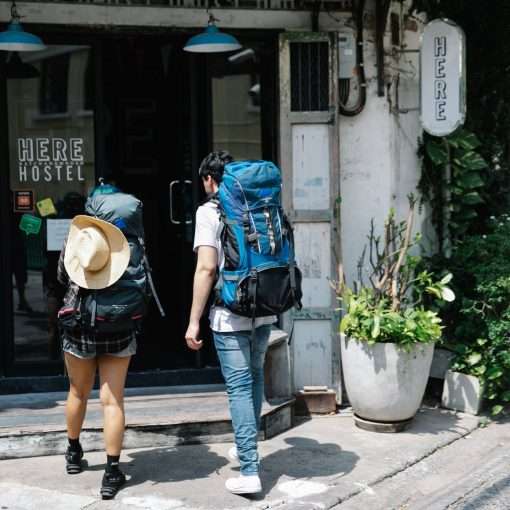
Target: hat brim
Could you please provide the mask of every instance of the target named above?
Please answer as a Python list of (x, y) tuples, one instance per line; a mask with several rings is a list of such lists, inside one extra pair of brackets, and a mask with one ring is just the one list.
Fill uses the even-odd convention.
[[(87, 289), (97, 290), (109, 287), (119, 280), (126, 270), (128, 266), (130, 258), (130, 248), (126, 238), (120, 229), (108, 222), (90, 216), (82, 215), (73, 217), (68, 236), (64, 258), (64, 264), (70, 279), (75, 283), (81, 287)], [(98, 271), (88, 271), (81, 266), (76, 255), (76, 241), (80, 231), (89, 227), (95, 227), (100, 229), (106, 238), (110, 248), (110, 256), (106, 265)]]

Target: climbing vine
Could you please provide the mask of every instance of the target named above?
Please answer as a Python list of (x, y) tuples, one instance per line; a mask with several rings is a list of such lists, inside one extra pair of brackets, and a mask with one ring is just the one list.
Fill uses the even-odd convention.
[(510, 40), (507, 35), (510, 24), (510, 2), (503, 0), (484, 2), (477, 0), (413, 0), (410, 15), (424, 11), (428, 18), (447, 17), (458, 23), (466, 33), (467, 55), (467, 127), (447, 137), (439, 138), (424, 135), (420, 149), (423, 165), (419, 187), (424, 200), (430, 204), (439, 245), (438, 253), (428, 259), (425, 269), (441, 277), (447, 267), (453, 274), (452, 286), (458, 299), (441, 307), (440, 314), (445, 328), (443, 332), (444, 344), (457, 353), (453, 369), (479, 377), (485, 389), (484, 398), (491, 403), (492, 414), (499, 414), (510, 401), (510, 355), (508, 347), (510, 339), (510, 178)]
[(487, 181), (484, 170), (488, 167), (487, 163), (478, 151), (481, 145), (479, 139), (472, 133), (464, 129), (460, 129), (450, 136), (441, 138), (425, 135), (421, 150), (423, 166), (419, 189), (422, 194), (422, 199), (427, 201), (431, 204), (432, 214), (432, 220), (436, 230), (440, 253), (444, 253), (446, 244), (455, 242), (465, 234), (470, 231), (474, 221), (479, 216), (477, 208), (485, 202), (481, 189), (486, 185)]
[[(452, 211), (452, 216), (456, 216), (459, 221), (461, 234), (466, 221), (472, 220), (468, 227), (468, 232), (481, 232), (486, 230), (490, 216), (507, 213), (510, 209), (510, 42), (507, 29), (510, 25), (510, 3), (506, 0), (491, 0), (491, 2), (481, 2), (477, 0), (413, 0), (409, 13), (410, 17), (418, 12), (426, 13), (428, 19), (446, 17), (458, 23), (466, 34), (467, 80), (467, 116), (466, 127), (473, 136), (472, 140), (467, 139), (467, 146), (475, 143), (476, 147), (467, 147), (463, 140), (460, 140), (460, 149), (476, 151), (485, 161), (486, 165), (481, 174), (484, 184), (473, 188), (479, 196), (471, 195), (466, 200), (473, 200), (479, 203), (466, 204), (464, 199), (459, 206), (462, 211)], [(436, 148), (443, 145), (439, 140), (424, 136), (423, 143), (424, 155), (431, 158), (436, 169), (441, 165), (434, 156)], [(433, 178), (429, 162), (424, 159), (424, 172), (429, 174), (422, 183), (426, 188), (434, 188), (434, 183), (426, 180)], [(453, 138), (467, 136), (467, 131), (454, 134)], [(448, 137), (446, 144), (450, 145), (452, 137)], [(461, 166), (468, 170), (469, 164)], [(472, 172), (470, 179), (476, 179)], [(426, 150), (430, 144), (432, 150)], [(446, 158), (440, 153), (439, 158)], [(459, 147), (452, 146), (456, 151)]]

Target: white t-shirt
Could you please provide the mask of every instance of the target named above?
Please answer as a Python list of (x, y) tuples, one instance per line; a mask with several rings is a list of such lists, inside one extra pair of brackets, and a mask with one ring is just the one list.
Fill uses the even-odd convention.
[[(208, 202), (198, 208), (196, 215), (196, 226), (194, 242), (194, 251), (197, 251), (200, 246), (210, 246), (216, 248), (218, 253), (218, 262), (220, 269), (224, 266), (224, 256), (223, 251), (219, 237), (220, 233), (220, 224), (217, 206), (214, 202)], [(218, 332), (230, 332), (251, 330), (252, 326), (252, 320), (248, 317), (240, 316), (223, 307), (213, 306), (210, 311), (209, 318), (212, 330)], [(255, 327), (267, 324), (272, 324), (277, 320), (276, 316), (260, 317), (255, 320)]]

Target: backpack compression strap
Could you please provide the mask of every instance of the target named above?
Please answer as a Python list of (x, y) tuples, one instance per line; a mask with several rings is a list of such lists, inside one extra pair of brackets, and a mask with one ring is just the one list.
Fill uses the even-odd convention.
[(298, 310), (302, 310), (302, 305), (301, 301), (297, 300), (296, 295), (296, 290), (297, 286), (296, 279), (296, 265), (294, 253), (294, 241), (293, 228), (286, 216), (284, 216), (284, 221), (286, 228), (290, 246), (289, 274), (290, 280), (291, 291), (293, 296), (294, 305)]
[(147, 274), (147, 276), (151, 290), (161, 316), (161, 317), (165, 317), (165, 313), (158, 296), (152, 277), (152, 270), (150, 266), (146, 255), (145, 244), (143, 238), (139, 235), (138, 240), (142, 247), (143, 253), (143, 264)]
[(250, 302), (250, 306), (252, 314), (251, 321), (252, 321), (251, 330), (251, 342), (253, 343), (255, 336), (255, 330), (256, 308), (257, 287), (258, 281), (258, 275), (256, 269), (252, 269), (250, 273), (248, 289), (248, 298)]

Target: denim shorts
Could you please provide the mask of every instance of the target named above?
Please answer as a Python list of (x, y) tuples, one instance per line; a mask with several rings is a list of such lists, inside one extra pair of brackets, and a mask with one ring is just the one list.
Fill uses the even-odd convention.
[[(62, 344), (62, 351), (81, 359), (93, 359), (97, 357), (97, 354), (94, 352), (83, 352), (76, 348), (76, 344), (64, 338)], [(137, 341), (134, 335), (133, 338), (126, 348), (118, 352), (105, 354), (105, 355), (122, 358), (123, 357), (128, 357), (136, 354), (137, 348)]]

